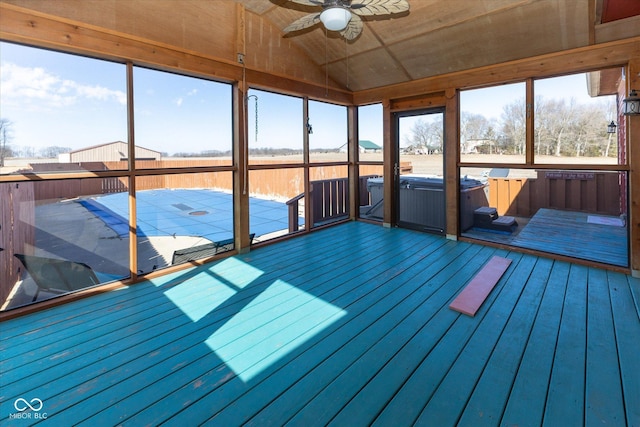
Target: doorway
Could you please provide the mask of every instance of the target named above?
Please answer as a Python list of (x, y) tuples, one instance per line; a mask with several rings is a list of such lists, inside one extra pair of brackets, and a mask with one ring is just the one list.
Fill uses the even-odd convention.
[(444, 108), (395, 113), (396, 139), (396, 160), (394, 170), (394, 189), (396, 197), (396, 222), (398, 226), (440, 234), (444, 234), (446, 229), (446, 214), (444, 168)]

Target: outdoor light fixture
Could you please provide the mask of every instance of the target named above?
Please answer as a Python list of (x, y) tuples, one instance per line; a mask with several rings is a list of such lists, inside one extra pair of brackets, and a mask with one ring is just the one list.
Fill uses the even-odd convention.
[(326, 28), (331, 31), (340, 31), (344, 30), (347, 26), (351, 18), (351, 12), (345, 8), (339, 7), (331, 7), (324, 10), (320, 15), (320, 19)]
[(607, 133), (611, 134), (616, 133), (616, 130), (617, 126), (614, 121), (610, 121), (612, 122), (607, 126)]
[(632, 89), (628, 97), (623, 100), (623, 115), (640, 115), (640, 98), (637, 93), (636, 90)]

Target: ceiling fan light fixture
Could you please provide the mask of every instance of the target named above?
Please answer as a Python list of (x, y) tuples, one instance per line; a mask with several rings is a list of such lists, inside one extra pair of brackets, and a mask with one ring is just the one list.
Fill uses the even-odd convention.
[(320, 19), (326, 28), (331, 31), (340, 31), (344, 30), (347, 26), (351, 18), (351, 12), (345, 8), (339, 7), (331, 7), (324, 10), (320, 15)]

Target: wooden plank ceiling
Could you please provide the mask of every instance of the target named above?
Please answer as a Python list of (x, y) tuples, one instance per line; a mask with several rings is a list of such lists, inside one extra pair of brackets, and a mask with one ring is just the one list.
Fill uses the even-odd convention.
[[(589, 45), (596, 25), (611, 20), (621, 19), (640, 14), (639, 8), (628, 4), (630, 0), (598, 0), (594, 2), (569, 0), (409, 0), (411, 12), (387, 18), (363, 19), (365, 23), (361, 36), (348, 43), (335, 32), (326, 34), (322, 25), (284, 36), (291, 41), (325, 72), (326, 65), (331, 79), (347, 89), (359, 91), (467, 69), (509, 61)], [(244, 5), (247, 10), (262, 17), (281, 30), (298, 18), (319, 9), (305, 7), (283, 0), (235, 0)], [(590, 18), (590, 6), (595, 8)]]

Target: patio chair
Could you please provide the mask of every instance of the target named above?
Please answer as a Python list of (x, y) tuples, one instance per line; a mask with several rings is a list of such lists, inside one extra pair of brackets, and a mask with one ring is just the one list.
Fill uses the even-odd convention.
[(33, 298), (32, 302), (36, 301), (39, 295), (40, 291), (44, 291), (59, 294), (66, 293), (82, 289), (99, 284), (100, 282), (93, 270), (87, 264), (71, 261), (20, 254), (13, 255), (20, 260), (38, 288)]

